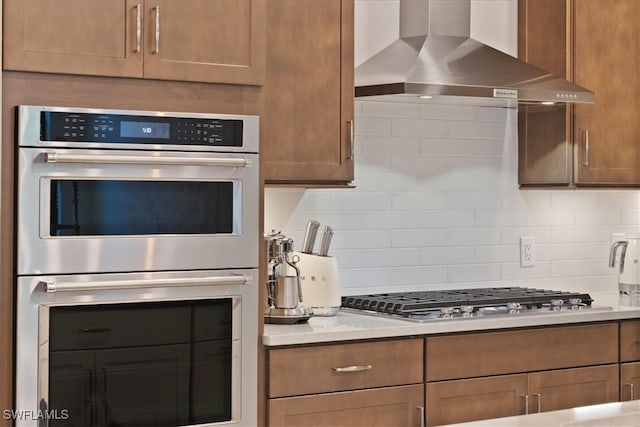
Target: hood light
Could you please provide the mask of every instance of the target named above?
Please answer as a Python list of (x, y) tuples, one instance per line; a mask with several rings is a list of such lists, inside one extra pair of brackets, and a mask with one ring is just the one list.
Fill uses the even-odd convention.
[(420, 95), (419, 98), (422, 99), (431, 99), (434, 97), (430, 95)]
[(544, 101), (540, 103), (542, 104), (541, 105), (551, 106), (556, 104), (556, 102), (552, 101)]

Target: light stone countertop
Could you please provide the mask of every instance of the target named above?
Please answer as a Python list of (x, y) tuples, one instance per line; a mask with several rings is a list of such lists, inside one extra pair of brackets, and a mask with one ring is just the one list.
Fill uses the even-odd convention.
[(640, 427), (640, 400), (633, 401), (609, 403), (541, 413), (500, 418), (456, 424), (450, 424), (449, 427), (570, 427)]
[[(570, 312), (523, 315), (497, 315), (471, 319), (448, 319), (419, 322), (341, 311), (334, 317), (313, 317), (306, 323), (295, 325), (274, 325), (268, 324), (264, 325), (263, 344), (267, 346), (280, 346), (381, 338), (386, 338), (445, 333), (551, 325), (560, 325), (577, 323), (640, 318), (640, 298), (632, 301), (620, 298), (617, 292), (609, 292), (597, 293), (591, 292), (594, 308)], [(605, 306), (609, 309), (598, 309)]]

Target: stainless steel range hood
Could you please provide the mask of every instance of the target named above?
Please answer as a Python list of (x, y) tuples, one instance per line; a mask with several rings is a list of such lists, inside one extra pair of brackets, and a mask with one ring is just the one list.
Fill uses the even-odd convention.
[(470, 38), (471, 14), (470, 0), (400, 0), (400, 38), (357, 67), (355, 75), (355, 97), (361, 97), (385, 95), (444, 96), (480, 97), (484, 99), (509, 100), (525, 103), (594, 103), (595, 93)]

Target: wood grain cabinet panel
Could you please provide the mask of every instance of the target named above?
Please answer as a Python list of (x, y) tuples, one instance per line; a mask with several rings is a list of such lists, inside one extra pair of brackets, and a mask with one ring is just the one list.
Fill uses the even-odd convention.
[(4, 69), (9, 70), (88, 75), (255, 85), (263, 83), (265, 74), (266, 52), (266, 0), (12, 0), (5, 0), (4, 5)]
[(418, 427), (422, 425), (421, 420), (424, 415), (424, 385), (405, 386), (374, 389), (275, 399), (271, 399), (268, 404), (268, 417), (269, 427), (320, 427), (335, 426), (368, 427), (374, 426), (387, 427)]
[(270, 398), (337, 391), (351, 390), (398, 385), (417, 384), (423, 382), (423, 338), (397, 340), (341, 344), (306, 347), (296, 347), (270, 350), (268, 355), (269, 387), (268, 393)]
[(618, 323), (613, 322), (601, 324), (569, 326), (493, 332), (460, 334), (438, 337), (427, 337), (426, 342), (426, 375), (427, 381), (468, 378), (493, 375), (614, 363), (618, 363)]
[(634, 363), (626, 363), (620, 365), (620, 400), (623, 401), (640, 399), (640, 362), (636, 362)]
[(286, 0), (269, 0), (268, 20), (267, 73), (263, 94), (266, 107), (261, 117), (261, 158), (266, 182), (278, 184), (296, 183), (325, 184), (343, 184), (351, 182), (354, 177), (353, 142), (350, 125), (354, 116), (354, 57), (353, 49), (354, 21), (354, 0), (316, 0), (312, 1)]
[[(565, 105), (551, 106), (531, 105), (519, 105), (518, 113), (519, 155), (519, 183), (523, 185), (532, 184), (554, 184), (565, 185), (570, 183), (571, 177), (572, 148), (570, 130), (569, 111)], [(519, 58), (554, 74), (567, 78), (569, 72), (566, 50), (568, 0), (518, 0), (518, 48)]]
[(145, 0), (144, 77), (168, 80), (182, 80), (203, 82), (258, 85), (263, 83), (265, 75), (266, 53), (266, 20), (267, 0)]
[(640, 361), (640, 320), (632, 320), (630, 321), (622, 321), (620, 325), (620, 362)]
[(619, 393), (618, 364), (609, 365), (540, 372), (529, 374), (530, 412), (543, 412), (618, 401)]
[(518, 415), (524, 414), (527, 391), (527, 374), (458, 380), (432, 383), (426, 384), (427, 425), (431, 426)]
[(3, 55), (3, 67), (7, 70), (35, 71), (42, 72), (130, 77), (143, 77), (142, 52), (135, 52), (136, 42), (136, 14), (139, 1), (129, 0), (4, 0)]
[[(640, 185), (640, 124), (637, 119), (637, 113), (640, 108), (640, 37), (640, 3), (636, 0), (574, 0), (574, 33), (573, 50), (575, 83), (595, 91), (597, 103), (588, 105), (577, 104), (575, 108), (575, 139), (578, 146), (576, 152), (576, 183), (581, 184), (615, 183)], [(587, 150), (587, 132), (589, 146)]]
[(621, 186), (640, 186), (640, 125), (637, 120), (640, 98), (640, 3), (636, 0), (519, 0), (519, 56), (528, 62), (546, 69), (595, 92), (596, 104), (577, 104), (567, 107), (560, 106), (550, 107), (526, 106), (519, 108), (519, 180), (521, 184), (561, 184)]

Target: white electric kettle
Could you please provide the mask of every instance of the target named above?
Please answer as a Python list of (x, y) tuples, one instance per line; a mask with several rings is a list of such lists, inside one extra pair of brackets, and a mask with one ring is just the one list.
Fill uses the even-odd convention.
[(630, 295), (633, 294), (640, 294), (640, 236), (636, 235), (629, 235), (626, 240), (620, 240), (613, 243), (610, 250), (609, 263), (609, 267), (615, 267), (616, 256), (618, 248), (622, 248), (620, 255), (618, 281), (620, 294)]

